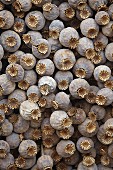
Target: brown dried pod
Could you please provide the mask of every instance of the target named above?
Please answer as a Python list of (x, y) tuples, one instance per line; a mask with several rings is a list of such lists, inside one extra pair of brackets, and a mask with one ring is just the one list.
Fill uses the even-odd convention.
[(41, 126), (41, 130), (44, 135), (50, 135), (54, 134), (55, 130), (51, 125), (50, 123), (50, 119), (49, 118), (45, 118), (42, 122)]
[(42, 134), (42, 141), (43, 145), (47, 148), (51, 148), (56, 145), (59, 141), (60, 138), (54, 133), (53, 135), (47, 135), (47, 136), (44, 134)]
[(94, 104), (96, 101), (96, 95), (99, 90), (100, 89), (96, 86), (90, 86), (90, 90), (88, 94), (87, 94), (85, 98), (88, 103)]
[(58, 138), (67, 139), (71, 138), (74, 133), (74, 128), (75, 127), (71, 126), (70, 127), (62, 129), (63, 130), (56, 130), (56, 134), (60, 137)]

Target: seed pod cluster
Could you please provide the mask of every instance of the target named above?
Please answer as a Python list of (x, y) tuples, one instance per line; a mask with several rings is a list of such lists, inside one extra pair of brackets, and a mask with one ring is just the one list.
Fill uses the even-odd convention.
[(22, 170), (26, 169), (31, 170), (113, 170), (113, 0), (0, 0), (0, 170)]

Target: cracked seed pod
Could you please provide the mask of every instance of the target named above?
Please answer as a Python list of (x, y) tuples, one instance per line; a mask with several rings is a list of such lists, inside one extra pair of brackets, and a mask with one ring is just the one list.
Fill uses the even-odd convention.
[(9, 136), (6, 137), (6, 141), (9, 145), (11, 149), (14, 149), (18, 147), (21, 141), (20, 135), (16, 133), (12, 132)]
[(97, 93), (96, 99), (96, 103), (99, 105), (106, 105), (104, 106), (110, 105), (113, 101), (113, 93), (111, 89), (107, 88), (104, 88), (100, 89)]
[(44, 27), (45, 23), (45, 19), (43, 15), (40, 11), (32, 11), (28, 13), (25, 18), (25, 22), (29, 29), (30, 28), (32, 30), (33, 30), (37, 31), (42, 29)]
[(56, 81), (59, 89), (62, 90), (67, 90), (69, 86), (69, 85), (73, 79), (73, 74), (69, 71), (57, 71), (54, 78)]
[(71, 126), (70, 127), (62, 129), (63, 130), (56, 130), (56, 134), (57, 134), (59, 138), (66, 139), (67, 139), (71, 138), (74, 133), (74, 128), (75, 127)]
[(99, 127), (98, 122), (94, 122), (91, 120), (87, 118), (86, 118), (84, 122), (79, 125), (78, 126), (78, 130), (83, 136), (88, 137), (92, 137), (96, 135), (98, 131)]
[(112, 62), (113, 62), (113, 43), (110, 43), (106, 46), (105, 51), (105, 55), (108, 60)]
[(25, 91), (18, 89), (14, 90), (8, 97), (8, 107), (11, 109), (15, 109), (19, 108), (20, 104), (24, 101), (26, 100), (26, 95)]
[(100, 32), (99, 32), (98, 36), (94, 39), (94, 46), (96, 51), (103, 51), (104, 50), (108, 43), (108, 39), (105, 35)]
[(8, 170), (8, 169), (10, 165), (14, 165), (14, 156), (12, 154), (8, 153), (6, 157), (4, 159), (0, 159), (0, 169), (3, 170)]
[(40, 91), (38, 87), (39, 86), (34, 85), (30, 86), (27, 90), (27, 94), (28, 100), (29, 100), (35, 103), (38, 101), (40, 100), (38, 99), (42, 96), (41, 95)]
[(51, 0), (32, 0), (32, 3), (38, 7), (42, 7), (45, 3), (51, 3), (53, 1)]
[(32, 48), (32, 45), (35, 44), (36, 44), (37, 40), (37, 39), (41, 39), (42, 37), (41, 33), (37, 31), (28, 31), (28, 32), (22, 35), (22, 38), (25, 44), (30, 48)]
[(25, 100), (25, 101), (21, 103), (20, 108), (20, 115), (26, 120), (32, 120), (30, 119), (38, 120), (41, 116), (41, 112), (37, 103), (32, 102), (28, 100)]
[(113, 21), (110, 21), (108, 24), (102, 27), (102, 32), (105, 36), (110, 37), (112, 37), (113, 35)]
[(36, 58), (41, 59), (47, 58), (50, 54), (51, 52), (51, 46), (47, 40), (45, 39), (38, 39), (35, 45), (34, 43), (32, 46), (32, 52), (35, 56)]
[(79, 58), (75, 64), (73, 68), (73, 73), (74, 73), (76, 77), (81, 78), (89, 79), (92, 75), (94, 70), (94, 64), (89, 60), (85, 58)]
[(94, 148), (94, 143), (92, 139), (85, 137), (80, 137), (77, 142), (76, 146), (78, 151), (81, 153), (86, 153), (84, 154), (89, 153), (90, 153), (92, 148)]
[(26, 27), (25, 22), (23, 19), (19, 18), (15, 18), (14, 25), (13, 26), (13, 30), (19, 34), (19, 35), (23, 35), (26, 31)]
[(15, 89), (16, 85), (14, 82), (12, 82), (9, 80), (8, 79), (6, 75), (7, 74), (3, 74), (1, 75), (0, 76), (0, 96), (7, 95), (11, 94)]
[(100, 89), (96, 86), (90, 86), (90, 90), (88, 94), (87, 94), (85, 98), (88, 103), (94, 104), (96, 99), (96, 95), (99, 90)]
[(8, 57), (8, 60), (9, 64), (17, 63), (18, 65), (20, 62), (20, 60), (22, 56), (22, 55), (26, 54), (22, 51), (18, 50), (17, 51), (12, 54), (11, 53)]
[(105, 11), (107, 8), (107, 6), (106, 6), (108, 2), (108, 0), (94, 0), (96, 1), (92, 0), (88, 0), (89, 5), (92, 9), (96, 11), (101, 11), (99, 10), (103, 11), (101, 10)]
[(9, 64), (6, 68), (6, 72), (7, 78), (13, 82), (17, 82), (21, 81), (24, 77), (24, 70), (21, 65), (17, 64), (13, 63), (15, 64)]
[(108, 13), (112, 21), (113, 19), (113, 4), (111, 4), (108, 8)]
[(90, 59), (94, 57), (95, 55), (94, 45), (92, 40), (86, 37), (82, 37), (81, 39), (80, 37), (77, 47), (77, 51), (80, 55), (84, 56), (88, 59)]
[(97, 37), (97, 36), (99, 32), (99, 27), (96, 22), (93, 18), (90, 18), (83, 20), (80, 25), (80, 29), (83, 35), (87, 37), (92, 39), (96, 37)]
[(50, 37), (50, 38), (47, 39), (51, 46), (51, 54), (53, 54), (57, 51), (62, 48), (62, 46), (58, 39), (54, 39)]
[[(33, 140), (36, 141), (40, 139), (41, 139), (42, 136), (41, 131), (41, 130), (36, 128), (32, 128), (30, 127), (24, 134), (24, 138), (27, 139)], [(36, 149), (39, 150), (40, 150), (40, 148)]]
[(15, 0), (13, 4), (12, 4), (14, 8), (17, 12), (22, 12), (20, 11), (26, 12), (30, 10), (32, 6), (31, 0)]
[(37, 153), (37, 147), (36, 143), (32, 140), (23, 140), (20, 144), (18, 150), (20, 155), (25, 158), (31, 158), (35, 157), (35, 156)]
[(106, 25), (110, 22), (110, 18), (109, 14), (105, 11), (98, 11), (95, 16), (95, 21), (96, 21), (98, 25)]
[(69, 5), (70, 4), (66, 2), (62, 2), (59, 6), (59, 16), (61, 20), (65, 21), (69, 21), (74, 18), (75, 14), (75, 10)]
[(50, 123), (53, 128), (57, 130), (62, 130), (62, 129), (70, 127), (72, 123), (71, 119), (69, 117), (66, 112), (61, 110), (56, 110), (58, 111), (55, 111), (51, 114), (50, 119)]
[[(16, 133), (17, 133), (21, 134), (26, 132), (29, 128), (30, 122), (25, 120), (26, 119), (24, 119), (19, 115), (15, 115), (15, 113), (12, 117), (11, 116), (9, 121), (11, 121), (13, 124), (15, 134)], [(12, 121), (13, 121), (14, 122), (12, 122)]]
[(74, 98), (79, 99), (83, 98), (87, 95), (90, 90), (90, 86), (86, 80), (84, 79), (78, 78), (76, 79), (75, 79), (70, 83), (69, 88), (70, 93)]
[(56, 149), (57, 153), (64, 158), (71, 157), (69, 156), (73, 155), (76, 150), (75, 145), (71, 140), (62, 140), (57, 144)]
[(39, 157), (37, 161), (37, 166), (39, 169), (40, 170), (52, 170), (53, 166), (53, 159), (48, 155), (43, 155)]
[(45, 120), (44, 118), (41, 124), (41, 130), (44, 135), (53, 135), (55, 131), (55, 129), (51, 126), (50, 121), (50, 119), (49, 118), (45, 118)]
[(59, 14), (59, 9), (55, 4), (51, 3), (45, 3), (42, 8), (43, 8), (43, 13), (44, 17), (48, 20), (52, 20), (52, 21), (58, 18)]
[(94, 113), (96, 117), (96, 120), (102, 120), (105, 116), (106, 112), (105, 108), (104, 108), (101, 106), (97, 105), (93, 105), (90, 110), (90, 112)]
[[(56, 170), (72, 170), (72, 166), (65, 165), (67, 164), (63, 161), (60, 161), (56, 166)], [(75, 170), (74, 168), (73, 170)]]
[(113, 137), (113, 118), (111, 118), (107, 120), (104, 124), (104, 129), (106, 133), (108, 136)]
[(104, 82), (110, 79), (111, 74), (111, 70), (108, 66), (104, 65), (99, 65), (101, 66), (97, 66), (94, 70), (94, 74), (93, 72), (94, 76), (94, 77), (96, 81), (100, 81)]
[(83, 10), (85, 8), (87, 4), (87, 0), (68, 0), (69, 5), (73, 7), (75, 10), (77, 8), (79, 10)]
[(38, 87), (42, 95), (47, 95), (55, 91), (56, 89), (56, 82), (52, 77), (48, 76), (44, 76), (40, 78), (38, 82)]
[(79, 35), (77, 31), (73, 28), (71, 27), (66, 27), (68, 28), (64, 28), (60, 33), (59, 38), (60, 43), (65, 47), (72, 48), (70, 49), (75, 49), (77, 46), (79, 42)]
[(57, 51), (54, 55), (54, 56), (53, 60), (55, 65), (59, 70), (66, 71), (70, 70), (74, 65), (76, 61), (75, 55), (74, 54), (71, 50), (67, 49), (61, 49)]
[(78, 151), (75, 151), (75, 153), (69, 157), (68, 158), (64, 158), (64, 161), (66, 165), (75, 165), (79, 162), (80, 156)]
[[(0, 160), (5, 158), (6, 158), (8, 154), (10, 151), (10, 147), (8, 143), (4, 140), (0, 140)], [(2, 161), (0, 161), (0, 162), (1, 162)], [(0, 163), (0, 165), (1, 165), (1, 164)]]
[(55, 99), (55, 94), (54, 93), (50, 93), (52, 94), (44, 95), (39, 99), (38, 104), (40, 107), (45, 108), (52, 108), (52, 103)]
[(105, 165), (99, 164), (98, 165), (98, 170), (104, 170), (102, 169), (107, 170), (112, 170), (112, 168), (104, 166)]
[(41, 59), (40, 61), (39, 59), (36, 65), (36, 71), (39, 75), (43, 76), (41, 75), (49, 76), (53, 75), (55, 68), (54, 63), (49, 59)]
[(27, 53), (23, 55), (22, 54), (20, 61), (20, 65), (24, 68), (22, 69), (29, 70), (30, 70), (34, 68), (36, 64), (36, 59), (32, 54), (28, 53)]
[(19, 35), (15, 32), (11, 30), (8, 30), (1, 33), (1, 44), (6, 51), (10, 52), (14, 52), (18, 50), (21, 44), (21, 40)]
[(1, 130), (1, 135), (4, 136), (8, 136), (12, 133), (13, 129), (13, 127), (12, 123), (10, 123), (8, 119), (5, 119), (5, 120), (2, 124), (0, 128), (1, 128), (0, 132)]
[(106, 63), (106, 57), (104, 51), (98, 51), (100, 52), (96, 52), (95, 55), (91, 60), (95, 65), (102, 65)]
[(13, 26), (14, 22), (14, 17), (12, 13), (10, 11), (6, 10), (2, 10), (1, 12), (0, 10), (0, 28), (4, 30), (5, 29), (9, 29)]
[(49, 26), (49, 36), (54, 39), (58, 39), (59, 37), (60, 32), (64, 29), (64, 25), (62, 21), (58, 20), (55, 20), (51, 22)]

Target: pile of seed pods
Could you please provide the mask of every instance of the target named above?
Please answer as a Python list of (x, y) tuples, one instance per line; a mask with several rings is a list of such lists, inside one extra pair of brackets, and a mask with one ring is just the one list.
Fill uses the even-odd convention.
[(0, 170), (91, 170), (113, 170), (113, 79), (113, 0), (0, 0)]

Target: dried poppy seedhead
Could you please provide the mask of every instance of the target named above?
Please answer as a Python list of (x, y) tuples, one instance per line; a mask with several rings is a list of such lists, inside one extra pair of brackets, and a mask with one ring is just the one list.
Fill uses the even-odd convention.
[(89, 119), (93, 121), (94, 123), (97, 119), (97, 115), (93, 112), (89, 112), (88, 115)]
[(95, 50), (90, 48), (86, 50), (85, 55), (87, 59), (92, 59), (95, 55)]
[(101, 81), (105, 81), (109, 80), (110, 76), (110, 73), (108, 71), (102, 70), (99, 74), (99, 78)]
[(58, 107), (59, 107), (57, 102), (56, 101), (52, 101), (51, 103), (54, 109), (58, 109)]
[(82, 19), (86, 19), (90, 16), (90, 12), (86, 9), (84, 9), (80, 11), (80, 16)]
[(113, 126), (112, 125), (108, 125), (108, 127), (106, 129), (106, 134), (111, 137), (113, 137)]
[(14, 114), (12, 114), (11, 116), (10, 114), (9, 121), (13, 124), (15, 124), (18, 120), (18, 115)]
[(73, 8), (67, 8), (65, 11), (65, 16), (70, 19), (71, 19), (75, 16), (75, 12)]
[(106, 97), (101, 95), (97, 95), (96, 98), (96, 103), (99, 105), (105, 105), (106, 101), (107, 101)]
[(16, 166), (19, 168), (24, 168), (26, 164), (26, 160), (22, 157), (20, 155), (15, 161)]
[(68, 43), (69, 43), (69, 47), (72, 49), (75, 49), (77, 46), (79, 42), (78, 39), (74, 38), (71, 38)]
[(17, 56), (13, 54), (12, 53), (9, 57), (8, 55), (8, 61), (10, 64), (18, 62), (17, 61)]
[(97, 96), (93, 93), (89, 92), (85, 97), (86, 101), (89, 103), (95, 103), (96, 97)]
[(76, 149), (74, 144), (67, 144), (64, 150), (65, 150), (65, 153), (72, 155), (73, 155)]
[(20, 80), (22, 81), (18, 82), (18, 87), (23, 90), (27, 90), (28, 89), (30, 85), (29, 84), (26, 80)]
[(40, 92), (44, 95), (48, 95), (49, 93), (49, 85), (45, 84), (46, 85), (42, 85), (40, 88)]
[(69, 112), (67, 112), (69, 116), (73, 117), (77, 112), (77, 108), (76, 107), (72, 107), (67, 111)]
[(95, 56), (90, 60), (95, 64), (99, 64), (102, 60), (102, 58), (100, 54), (96, 53)]
[(32, 2), (34, 5), (38, 5), (42, 3), (42, 0), (32, 0)]
[(32, 110), (31, 114), (31, 118), (37, 120), (41, 117), (41, 111), (39, 109), (36, 109)]
[(68, 70), (72, 68), (73, 66), (73, 64), (69, 58), (66, 58), (61, 61), (61, 66), (62, 70)]
[(69, 139), (70, 137), (70, 132), (68, 128), (66, 128), (59, 131), (59, 136), (64, 139)]
[(38, 105), (41, 107), (45, 107), (47, 103), (47, 100), (44, 98), (40, 98), (38, 102)]
[(0, 149), (0, 160), (2, 157), (2, 159), (6, 157), (7, 155), (6, 150), (4, 149)]
[(23, 34), (22, 38), (25, 44), (27, 44), (31, 42), (31, 36), (28, 34)]
[(54, 39), (58, 39), (59, 37), (59, 30), (55, 29), (54, 30), (50, 30), (49, 32), (49, 36), (53, 38)]
[(69, 85), (69, 82), (67, 80), (63, 80), (58, 82), (58, 87), (60, 90), (64, 90), (68, 89)]
[(107, 80), (104, 84), (105, 87), (110, 89), (113, 90), (113, 80)]
[(105, 47), (103, 43), (98, 41), (97, 41), (95, 42), (94, 43), (95, 49), (96, 51), (100, 51), (104, 50)]
[(42, 63), (38, 63), (36, 66), (36, 72), (40, 75), (41, 75), (45, 74), (46, 70), (46, 65)]
[(105, 135), (101, 136), (101, 140), (103, 144), (108, 145), (112, 143), (113, 141), (113, 137), (112, 136), (108, 136), (108, 134), (103, 134)]
[(58, 154), (56, 151), (57, 150), (53, 151), (53, 152), (51, 156), (53, 159), (55, 163), (61, 162), (59, 161), (63, 158), (59, 155)]
[(19, 108), (19, 101), (15, 98), (12, 98), (8, 99), (8, 107), (11, 109), (15, 109)]
[(102, 5), (98, 6), (98, 11), (107, 11), (108, 10), (108, 6), (107, 8), (106, 4), (100, 4)]
[(40, 129), (34, 129), (32, 133), (32, 136), (34, 140), (38, 140), (41, 139), (42, 136), (41, 131)]
[(25, 14), (26, 13), (22, 11), (18, 12), (17, 13), (16, 9), (14, 15), (19, 18), (24, 18)]
[(9, 109), (8, 110), (8, 105), (3, 103), (4, 104), (0, 104), (0, 109), (4, 111), (6, 113), (8, 113)]
[(51, 3), (47, 3), (43, 5), (43, 11), (48, 12), (50, 12), (52, 9), (53, 8)]
[(107, 166), (110, 164), (110, 160), (108, 156), (107, 155), (103, 155), (103, 157), (102, 155), (100, 160), (102, 165)]
[(82, 0), (78, 3), (77, 7), (79, 10), (83, 10), (86, 6), (86, 2), (85, 2)]
[(36, 93), (32, 93), (28, 95), (28, 100), (29, 100), (35, 103), (39, 101), (39, 97)]
[(0, 10), (3, 10), (4, 9), (4, 5), (1, 1), (0, 3)]
[(94, 28), (92, 28), (88, 30), (87, 37), (90, 38), (94, 38), (98, 35), (98, 31)]
[(91, 145), (89, 141), (87, 140), (85, 140), (81, 142), (80, 145), (81, 148), (86, 151), (90, 149), (91, 149)]
[(22, 6), (18, 0), (16, 0), (13, 4), (14, 9), (18, 12), (22, 11)]
[(19, 33), (23, 32), (24, 28), (24, 23), (19, 22), (15, 22), (14, 25), (14, 30)]
[(54, 143), (53, 139), (51, 138), (53, 137), (48, 137), (43, 140), (43, 144), (46, 148), (50, 148), (53, 147)]
[(4, 115), (0, 114), (0, 124), (3, 123), (4, 119)]
[(89, 133), (91, 133), (95, 132), (96, 128), (96, 123), (95, 123), (92, 121), (88, 123), (86, 127), (86, 131)]
[(42, 130), (42, 132), (46, 135), (54, 135), (52, 134), (56, 131), (49, 125), (45, 125)]
[(4, 27), (6, 23), (5, 19), (1, 16), (0, 17), (0, 28), (3, 28)]
[(103, 15), (100, 20), (103, 25), (107, 25), (109, 23), (110, 19), (108, 15)]
[(14, 77), (18, 75), (18, 69), (13, 65), (7, 69), (7, 73), (12, 77)]
[(28, 146), (27, 152), (28, 156), (35, 156), (37, 154), (37, 150), (36, 147), (32, 146), (30, 146), (29, 148)]
[(14, 38), (16, 37), (7, 37), (6, 40), (6, 45), (9, 47), (14, 47), (17, 43), (16, 39)]
[(46, 44), (42, 43), (38, 45), (37, 48), (38, 52), (42, 54), (46, 54), (48, 51), (48, 46)]
[(0, 96), (3, 96), (4, 89), (0, 86)]
[(34, 28), (36, 28), (38, 24), (39, 21), (38, 21), (37, 17), (33, 16), (35, 15), (30, 15), (28, 18), (28, 25)]
[(7, 169), (8, 170), (17, 170), (17, 168), (15, 164), (12, 164), (8, 166)]
[(93, 165), (95, 163), (95, 159), (93, 157), (89, 156), (84, 156), (83, 159), (83, 165), (88, 166), (86, 167)]
[(83, 98), (88, 94), (88, 90), (85, 88), (82, 87), (78, 89), (77, 92), (79, 97)]
[(57, 170), (66, 170), (67, 168), (66, 164), (63, 162), (61, 162), (57, 164)]
[(79, 69), (76, 69), (75, 73), (76, 77), (83, 78), (85, 78), (86, 74), (86, 70), (82, 68), (77, 68)]
[(62, 127), (67, 128), (71, 126), (72, 124), (72, 120), (70, 118), (66, 118), (62, 120)]

